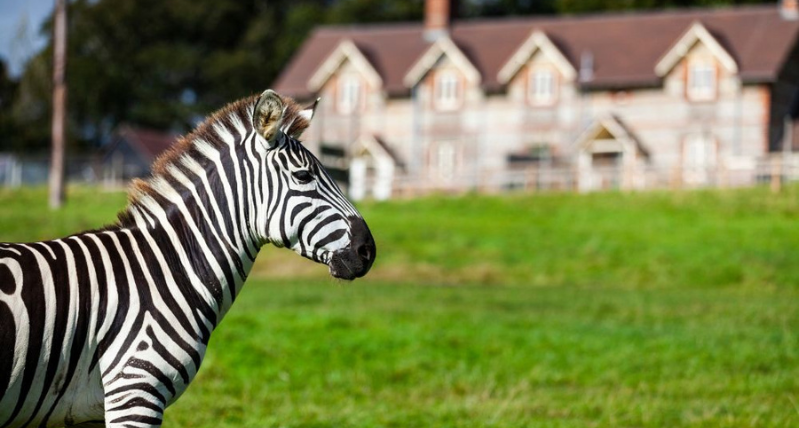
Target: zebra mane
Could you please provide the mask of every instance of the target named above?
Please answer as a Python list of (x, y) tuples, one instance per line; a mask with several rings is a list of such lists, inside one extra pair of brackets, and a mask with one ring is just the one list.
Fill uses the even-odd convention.
[[(253, 109), (259, 98), (257, 94), (231, 103), (212, 114), (190, 133), (177, 139), (175, 143), (154, 161), (151, 168), (151, 174), (148, 178), (132, 180), (128, 194), (128, 206), (118, 214), (118, 220), (115, 226), (123, 226), (132, 225), (134, 221), (130, 213), (130, 208), (138, 204), (141, 199), (147, 196), (158, 196), (157, 183), (167, 176), (167, 171), (185, 156), (191, 156), (199, 144), (208, 145), (218, 150), (228, 147), (214, 128), (222, 128), (230, 131), (232, 135), (239, 135), (238, 127), (244, 126), (248, 134), (252, 129), (252, 122)], [(281, 131), (297, 139), (307, 128), (310, 124), (308, 118), (301, 114), (303, 109), (293, 99), (286, 97), (281, 97), (285, 107), (282, 122)]]

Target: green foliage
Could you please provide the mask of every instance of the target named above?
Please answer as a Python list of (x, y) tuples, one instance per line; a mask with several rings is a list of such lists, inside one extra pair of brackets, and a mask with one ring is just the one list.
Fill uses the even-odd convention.
[[(421, 2), (371, 1), (345, 0), (330, 4), (322, 1), (260, 1), (176, 0), (167, 2), (151, 0), (129, 0), (101, 1), (77, 0), (69, 4), (69, 26), (67, 76), (69, 88), (70, 141), (74, 150), (96, 145), (118, 125), (125, 122), (143, 126), (186, 132), (197, 119), (230, 101), (250, 95), (269, 86), (310, 31), (319, 24), (418, 19), (421, 15)], [(16, 120), (20, 129), (49, 129), (49, 72), (53, 50), (49, 46), (32, 59), (22, 78)], [(33, 132), (16, 135), (17, 149), (25, 151), (44, 150), (49, 143), (49, 133)], [(49, 22), (42, 31), (49, 35)]]
[[(622, 193), (444, 197), (360, 205), (378, 243), (378, 260), (369, 276), (349, 284), (327, 279), (325, 269), (282, 249), (265, 248), (244, 291), (213, 337), (202, 370), (188, 391), (165, 414), (167, 426), (350, 427), (758, 427), (799, 426), (796, 379), (799, 375), (799, 265), (796, 255), (799, 188), (791, 187), (777, 196), (764, 189), (671, 193)], [(0, 240), (25, 241), (59, 236), (109, 223), (126, 202), (123, 194), (74, 187), (66, 210), (48, 212), (45, 189), (0, 190)], [(296, 271), (265, 270), (275, 259), (281, 267), (296, 262)]]
[(341, 0), (332, 3), (326, 15), (325, 22), (331, 24), (364, 23), (407, 21), (421, 21), (423, 16), (423, 0), (400, 1), (394, 0)]
[(16, 94), (18, 84), (9, 78), (6, 64), (0, 57), (0, 150), (11, 144), (12, 138), (9, 136), (14, 135), (16, 127), (12, 117), (12, 104)]

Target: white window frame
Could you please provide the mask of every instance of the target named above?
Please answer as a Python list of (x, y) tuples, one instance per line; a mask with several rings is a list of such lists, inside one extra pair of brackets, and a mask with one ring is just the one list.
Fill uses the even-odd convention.
[(716, 64), (711, 60), (702, 59), (704, 60), (695, 60), (689, 61), (688, 66), (686, 80), (686, 93), (689, 100), (696, 101), (709, 101), (713, 100), (717, 97), (718, 89), (718, 80)]
[(338, 111), (343, 114), (351, 114), (359, 110), (361, 105), (362, 91), (363, 86), (361, 80), (357, 75), (351, 74), (346, 74), (339, 77), (338, 88), (338, 98), (337, 103)]
[(435, 74), (434, 85), (434, 103), (436, 108), (440, 110), (454, 110), (459, 108), (462, 102), (462, 97), (461, 78), (455, 70), (440, 70)]
[(529, 72), (528, 79), (528, 92), (527, 94), (529, 102), (533, 105), (551, 105), (555, 103), (557, 99), (558, 82), (554, 69), (547, 67), (532, 67)]

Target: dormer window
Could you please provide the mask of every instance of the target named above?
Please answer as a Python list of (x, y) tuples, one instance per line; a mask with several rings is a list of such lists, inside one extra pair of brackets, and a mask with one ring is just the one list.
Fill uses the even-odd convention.
[(458, 74), (453, 70), (442, 70), (436, 73), (434, 85), (434, 97), (435, 107), (440, 110), (455, 110), (461, 105), (461, 83)]
[(530, 69), (528, 85), (528, 99), (532, 105), (552, 105), (556, 100), (557, 81), (554, 70), (543, 67), (539, 67)]
[(338, 86), (338, 109), (341, 114), (351, 114), (360, 109), (361, 93), (361, 82), (358, 76), (349, 74), (341, 77)]
[(717, 71), (713, 62), (705, 60), (701, 61), (690, 61), (688, 65), (686, 88), (687, 86), (686, 94), (689, 100), (694, 101), (707, 101), (715, 99), (717, 94)]

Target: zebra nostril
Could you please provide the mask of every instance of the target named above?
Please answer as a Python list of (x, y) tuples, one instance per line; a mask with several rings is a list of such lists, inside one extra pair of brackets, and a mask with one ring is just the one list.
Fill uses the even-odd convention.
[(357, 248), (357, 253), (361, 258), (363, 260), (370, 260), (371, 256), (371, 252), (367, 245), (362, 245)]
[(370, 269), (376, 257), (376, 247), (375, 242), (364, 220), (359, 217), (349, 217), (351, 228), (351, 245), (349, 248), (350, 257), (357, 258), (361, 263), (361, 269), (358, 274), (359, 277), (365, 275)]

